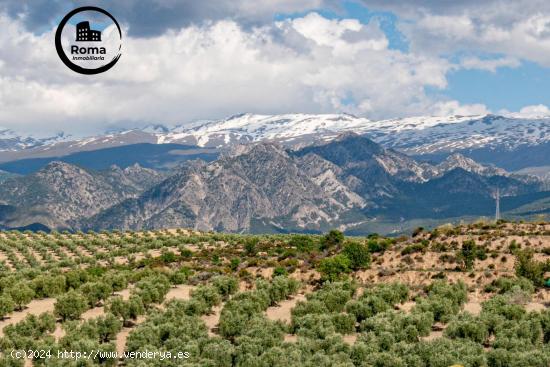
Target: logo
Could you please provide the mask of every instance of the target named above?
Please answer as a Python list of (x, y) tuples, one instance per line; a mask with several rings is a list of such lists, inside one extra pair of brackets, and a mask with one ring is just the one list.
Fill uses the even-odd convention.
[(55, 44), (58, 55), (65, 65), (77, 73), (91, 75), (102, 73), (110, 69), (117, 63), (121, 56), (122, 40), (121, 28), (115, 18), (105, 10), (94, 6), (85, 6), (73, 10), (64, 17), (58, 26), (55, 37)]

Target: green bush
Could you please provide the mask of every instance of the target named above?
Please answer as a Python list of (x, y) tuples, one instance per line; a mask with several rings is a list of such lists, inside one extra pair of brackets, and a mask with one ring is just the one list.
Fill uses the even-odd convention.
[(323, 250), (341, 246), (344, 242), (345, 238), (343, 233), (337, 230), (330, 230), (326, 235), (321, 238), (321, 249)]
[(15, 304), (14, 302), (9, 295), (4, 295), (0, 296), (0, 320), (3, 320), (6, 315), (12, 312), (15, 308)]
[(311, 253), (317, 249), (317, 244), (311, 236), (305, 235), (292, 235), (289, 242), (289, 245), (296, 248), (298, 252), (305, 253)]
[(361, 243), (353, 241), (345, 244), (344, 248), (342, 253), (350, 260), (350, 267), (354, 270), (365, 269), (369, 267), (371, 260), (370, 252), (368, 250), (367, 246)]
[(225, 299), (226, 299), (231, 295), (235, 293), (238, 289), (238, 282), (235, 278), (227, 276), (219, 276), (212, 278), (211, 283), (216, 288), (218, 293)]
[(519, 249), (516, 253), (516, 260), (515, 269), (517, 277), (523, 277), (528, 279), (533, 282), (534, 286), (544, 286), (544, 273), (547, 269), (547, 264), (540, 262), (534, 261), (532, 251), (527, 250), (519, 251)]
[(318, 270), (321, 274), (323, 280), (335, 281), (346, 277), (346, 274), (350, 273), (352, 270), (351, 268), (352, 264), (348, 257), (344, 255), (340, 254), (332, 257), (326, 258), (319, 263)]
[(54, 306), (54, 311), (56, 315), (60, 317), (63, 321), (68, 320), (77, 320), (87, 308), (88, 302), (87, 298), (80, 293), (76, 291), (70, 291), (58, 297), (56, 302)]
[(480, 344), (484, 342), (488, 337), (488, 326), (478, 318), (467, 313), (463, 313), (452, 319), (447, 326), (444, 333), (445, 336), (452, 339), (467, 339)]
[(24, 283), (17, 283), (8, 289), (8, 293), (12, 300), (14, 301), (16, 310), (22, 310), (24, 306), (30, 302), (33, 298), (35, 296), (35, 292), (28, 285)]

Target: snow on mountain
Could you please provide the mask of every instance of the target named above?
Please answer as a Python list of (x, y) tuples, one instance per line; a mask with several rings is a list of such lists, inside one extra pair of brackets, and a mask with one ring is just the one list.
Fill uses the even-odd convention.
[(203, 147), (219, 147), (234, 144), (267, 140), (290, 144), (295, 144), (307, 137), (320, 137), (325, 140), (329, 140), (343, 132), (360, 130), (370, 123), (369, 119), (355, 117), (351, 115), (343, 114), (312, 115), (306, 114), (266, 115), (240, 114), (220, 121), (211, 121), (195, 124), (188, 128), (178, 127), (168, 134), (157, 134), (158, 143), (190, 143)]
[(39, 139), (28, 136), (19, 136), (9, 130), (0, 130), (0, 152), (25, 151), (16, 155), (10, 154), (9, 160), (29, 156), (28, 151), (34, 156), (44, 156), (43, 151), (60, 156), (78, 151), (140, 143), (165, 144), (169, 143), (190, 145), (211, 148), (225, 148), (244, 143), (263, 141), (274, 141), (293, 148), (299, 148), (310, 144), (329, 141), (347, 131), (365, 135), (386, 147), (396, 149), (411, 155), (419, 155), (431, 153), (451, 153), (467, 149), (484, 148), (503, 148), (509, 150), (522, 146), (534, 146), (550, 142), (550, 117), (523, 118), (488, 115), (433, 117), (415, 117), (378, 121), (371, 121), (366, 118), (357, 117), (347, 114), (294, 114), (272, 115), (241, 114), (226, 119), (211, 121), (200, 121), (173, 127), (154, 125), (123, 131), (113, 131), (97, 136), (77, 139), (61, 134), (51, 138)]
[(64, 141), (72, 140), (72, 137), (62, 132), (56, 135), (48, 137), (37, 138), (30, 135), (21, 135), (9, 129), (0, 129), (0, 152), (10, 152), (42, 146), (49, 146)]
[(304, 114), (272, 115), (260, 115), (244, 114), (218, 121), (210, 121), (196, 124), (190, 128), (178, 127), (167, 133), (156, 133), (157, 143), (186, 143), (206, 147), (221, 147), (237, 143), (253, 142), (266, 140), (277, 141), (286, 145), (299, 146), (305, 142), (328, 141), (345, 132), (352, 132), (360, 134), (366, 134), (375, 141), (387, 147), (396, 148), (410, 154), (422, 154), (438, 152), (452, 152), (463, 149), (500, 146), (509, 150), (521, 145), (535, 145), (550, 141), (550, 117), (530, 119), (489, 115), (432, 117), (416, 117), (378, 121), (371, 121), (367, 119), (345, 114), (312, 115)]
[(535, 145), (550, 142), (550, 117), (526, 119), (491, 115), (479, 116), (424, 117), (388, 120), (372, 123), (368, 130), (372, 134), (372, 138), (381, 144), (399, 149), (409, 154), (421, 154), (441, 152), (453, 152), (458, 150), (488, 147), (499, 147), (511, 150), (523, 145)]

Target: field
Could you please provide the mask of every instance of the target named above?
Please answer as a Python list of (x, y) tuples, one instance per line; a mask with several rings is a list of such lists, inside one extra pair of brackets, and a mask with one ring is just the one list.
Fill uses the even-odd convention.
[[(419, 228), (410, 236), (386, 238), (373, 234), (368, 237), (346, 237), (336, 230), (323, 235), (271, 235), (259, 236), (196, 232), (182, 229), (144, 232), (60, 233), (0, 231), (0, 335), (1, 351), (0, 366), (91, 366), (95, 365), (158, 366), (266, 366), (366, 366), (377, 367), (524, 366), (550, 366), (550, 289), (544, 285), (550, 271), (550, 224), (501, 222), (439, 227), (429, 232)], [(26, 358), (13, 355), (12, 351), (26, 351)], [(150, 359), (145, 352), (157, 352)], [(79, 355), (59, 354), (72, 351)]]

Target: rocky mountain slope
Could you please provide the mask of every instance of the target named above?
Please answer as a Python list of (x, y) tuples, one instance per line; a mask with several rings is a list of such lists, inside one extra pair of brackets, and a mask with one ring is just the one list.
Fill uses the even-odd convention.
[(482, 165), (459, 154), (452, 155), (438, 165), (419, 161), (398, 151), (384, 147), (362, 135), (345, 133), (328, 141), (294, 150), (277, 143), (265, 142), (236, 145), (210, 163), (198, 160), (187, 162), (169, 172), (162, 173), (136, 165), (125, 168), (112, 167), (108, 170), (96, 171), (61, 162), (52, 162), (37, 172), (26, 176), (10, 178), (0, 185), (0, 225), (6, 227), (22, 227), (38, 223), (53, 228), (92, 229), (138, 229), (180, 227), (236, 232), (321, 231), (337, 227), (360, 233), (366, 232), (369, 224), (381, 220), (397, 223), (424, 218), (439, 220), (467, 216), (493, 215), (494, 207), (494, 192), (498, 186), (503, 198), (503, 206), (511, 210), (535, 202), (530, 212), (550, 211), (543, 200), (548, 196), (546, 183), (534, 177), (511, 174), (498, 168)]
[(270, 143), (259, 143), (236, 148), (233, 152), (209, 164), (196, 162), (136, 198), (126, 200), (82, 222), (84, 228), (115, 228), (136, 229), (187, 226), (204, 230), (245, 231), (321, 231), (331, 227), (358, 228), (377, 217), (383, 217), (395, 221), (425, 217), (430, 218), (447, 218), (468, 215), (490, 215), (494, 209), (493, 195), (498, 186), (503, 196), (516, 197), (544, 191), (544, 183), (534, 178), (513, 176), (497, 168), (485, 167), (463, 157), (455, 156), (443, 164), (435, 166), (418, 162), (401, 153), (386, 149), (365, 137), (348, 133), (328, 143), (304, 148), (298, 151), (286, 151), (281, 146)]
[(17, 227), (28, 225), (36, 222), (41, 223), (51, 228), (58, 228), (71, 227), (74, 220), (92, 215), (117, 203), (126, 198), (136, 196), (144, 190), (157, 183), (163, 178), (162, 174), (152, 170), (134, 166), (122, 170), (117, 167), (101, 172), (90, 171), (76, 166), (61, 162), (52, 162), (46, 167), (32, 175), (7, 179), (0, 186), (0, 199), (5, 207), (14, 208), (1, 219), (4, 226)]
[(279, 146), (268, 144), (260, 144), (246, 147), (234, 155), (226, 156), (210, 164), (192, 165), (144, 193), (141, 197), (124, 201), (92, 218), (84, 225), (93, 228), (125, 228), (132, 229), (174, 227), (190, 227), (208, 230), (212, 229), (230, 231), (249, 231), (255, 218), (269, 219), (275, 226), (277, 221), (292, 222), (294, 227), (320, 229), (322, 222), (327, 223), (338, 217), (338, 214), (348, 208), (349, 202), (342, 203), (319, 186), (298, 167), (296, 160)]

